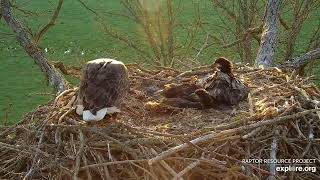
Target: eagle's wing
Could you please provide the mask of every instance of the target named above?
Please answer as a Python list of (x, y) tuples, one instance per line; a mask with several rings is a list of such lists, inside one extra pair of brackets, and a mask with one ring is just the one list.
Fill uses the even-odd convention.
[(230, 105), (235, 105), (239, 103), (242, 100), (246, 98), (249, 92), (249, 88), (241, 81), (222, 72), (216, 72), (214, 78), (210, 80), (205, 88), (209, 93), (214, 100), (214, 103), (220, 103)]

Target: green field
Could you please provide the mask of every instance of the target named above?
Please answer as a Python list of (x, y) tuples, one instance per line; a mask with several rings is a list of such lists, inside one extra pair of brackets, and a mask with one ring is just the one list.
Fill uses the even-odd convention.
[[(71, 64), (80, 65), (84, 62), (96, 58), (105, 57), (118, 59), (128, 63), (131, 62), (144, 63), (146, 60), (142, 58), (133, 50), (104, 32), (99, 24), (96, 20), (96, 16), (85, 8), (77, 0), (69, 0), (64, 2), (60, 15), (54, 27), (51, 28), (40, 44), (43, 49), (47, 48), (47, 55), (51, 61), (62, 61), (67, 64)], [(7, 113), (10, 124), (21, 119), (23, 114), (30, 111), (39, 105), (44, 104), (52, 97), (52, 89), (47, 86), (44, 76), (31, 58), (27, 56), (23, 49), (17, 43), (15, 37), (8, 28), (3, 20), (0, 21), (0, 60), (1, 64), (0, 69), (0, 90), (1, 94), (0, 99), (0, 121), (4, 120)], [(120, 3), (120, 0), (102, 0), (92, 1), (86, 0), (88, 6), (97, 10), (107, 24), (136, 42), (139, 46), (144, 44), (143, 38), (137, 36), (140, 28), (129, 20), (112, 14), (123, 13), (124, 9)], [(21, 8), (31, 10), (37, 14), (28, 16), (15, 9), (16, 16), (22, 22), (32, 29), (32, 32), (36, 32), (47, 23), (52, 14), (52, 10), (56, 7), (57, 1), (34, 0), (18, 4)], [(202, 0), (200, 8), (203, 24), (203, 29), (197, 33), (195, 46), (199, 48), (205, 39), (207, 32), (221, 32), (216, 25), (220, 23), (219, 12), (213, 7), (211, 2)], [(203, 63), (207, 63), (213, 58), (219, 56), (224, 56), (237, 59), (237, 55), (228, 50), (222, 49), (216, 46), (212, 46), (199, 56), (199, 60)], [(296, 53), (304, 52), (306, 41), (310, 36), (312, 29), (317, 22), (317, 15), (306, 22), (302, 34), (299, 38), (299, 42)], [(188, 0), (184, 0), (183, 10), (177, 20), (187, 25), (192, 23), (194, 14), (194, 4)], [(176, 35), (176, 41), (182, 42), (186, 36), (185, 30), (177, 30)], [(196, 50), (189, 52), (190, 56), (194, 55), (198, 52)], [(286, 19), (290, 20), (289, 15)], [(278, 56), (281, 56), (282, 50)]]

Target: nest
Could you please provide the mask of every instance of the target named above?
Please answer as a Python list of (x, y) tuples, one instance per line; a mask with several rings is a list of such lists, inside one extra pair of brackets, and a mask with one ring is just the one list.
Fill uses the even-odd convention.
[[(23, 120), (11, 127), (3, 127), (0, 136), (0, 179), (143, 179), (243, 179), (265, 179), (269, 177), (277, 179), (320, 179), (320, 154), (320, 126), (318, 105), (319, 105), (320, 92), (312, 82), (312, 77), (303, 78), (287, 74), (276, 68), (265, 70), (236, 65), (235, 76), (247, 83), (251, 90), (248, 99), (236, 106), (201, 110), (172, 107), (152, 99), (148, 93), (153, 87), (161, 87), (167, 83), (192, 80), (196, 76), (212, 72), (209, 65), (184, 72), (174, 69), (159, 67), (152, 70), (146, 70), (134, 64), (128, 66), (131, 83), (130, 92), (121, 107), (122, 112), (115, 117), (110, 117), (100, 122), (92, 123), (85, 123), (74, 111), (73, 105), (78, 92), (77, 88), (67, 90), (47, 105), (40, 107), (26, 115)], [(301, 172), (276, 172), (276, 167), (284, 165), (280, 163), (248, 162), (249, 159), (263, 160), (282, 159), (308, 159), (312, 161), (297, 165), (304, 167), (311, 166), (318, 168), (316, 172), (307, 171)]]

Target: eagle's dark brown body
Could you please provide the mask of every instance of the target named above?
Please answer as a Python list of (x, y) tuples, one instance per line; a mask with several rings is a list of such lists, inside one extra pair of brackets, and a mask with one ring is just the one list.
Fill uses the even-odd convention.
[[(232, 63), (225, 58), (221, 57), (215, 61), (214, 66), (218, 69), (214, 73), (207, 78), (201, 85), (196, 86), (192, 84), (188, 85), (176, 85), (166, 89), (165, 87), (163, 95), (167, 99), (163, 102), (171, 102), (168, 104), (175, 106), (181, 107), (200, 108), (206, 108), (217, 107), (221, 105), (229, 105), (227, 106), (235, 105), (246, 98), (249, 92), (249, 88), (241, 81), (236, 78), (233, 74), (232, 69)], [(172, 103), (175, 101), (170, 100), (170, 98), (175, 98), (176, 103)], [(171, 92), (177, 92), (175, 95)], [(195, 99), (195, 95), (197, 96)]]
[(83, 106), (84, 110), (90, 110), (94, 115), (98, 111), (103, 108), (116, 106), (117, 107), (120, 105), (121, 101), (127, 92), (129, 84), (128, 74), (127, 70), (125, 66), (122, 62), (110, 59), (98, 59), (93, 61), (89, 61), (86, 65), (84, 69), (83, 74), (81, 81), (79, 96), (80, 102)]
[(199, 100), (199, 99), (194, 92), (198, 89), (202, 87), (194, 83), (188, 83), (178, 84), (172, 83), (165, 85), (165, 86), (162, 92), (162, 95), (166, 98), (162, 99), (163, 104), (164, 103), (173, 106), (183, 108), (196, 108), (200, 109), (204, 107), (202, 105)]
[(202, 104), (206, 107), (216, 107), (222, 104), (232, 106), (230, 105), (235, 105), (246, 98), (249, 92), (249, 88), (245, 85), (239, 80), (233, 77), (231, 77), (227, 74), (218, 71), (211, 77), (205, 85), (204, 89), (200, 89), (195, 92), (201, 100)]

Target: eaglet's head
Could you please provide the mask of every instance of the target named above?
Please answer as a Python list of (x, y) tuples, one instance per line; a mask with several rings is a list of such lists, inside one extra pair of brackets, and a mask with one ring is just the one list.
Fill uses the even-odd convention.
[(232, 74), (232, 65), (231, 61), (223, 57), (220, 57), (216, 59), (213, 65), (213, 66), (218, 68), (221, 72), (228, 74)]

